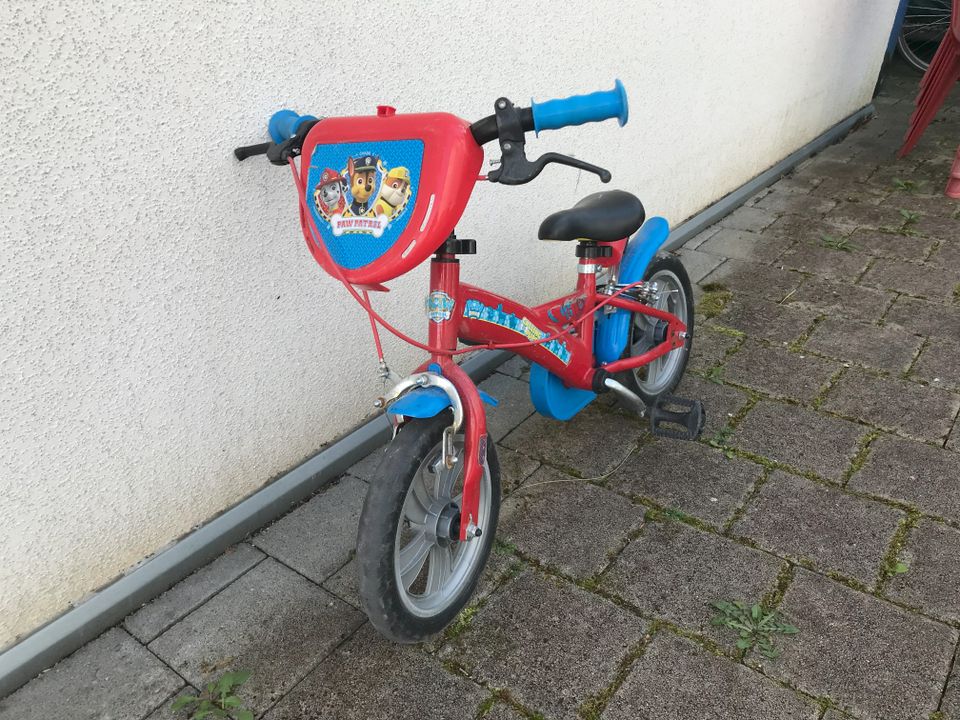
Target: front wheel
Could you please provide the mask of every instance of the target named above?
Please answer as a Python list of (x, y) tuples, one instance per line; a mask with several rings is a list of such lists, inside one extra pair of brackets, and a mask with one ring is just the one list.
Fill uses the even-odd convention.
[[(687, 364), (693, 341), (694, 321), (694, 309), (692, 287), (687, 273), (681, 261), (674, 256), (664, 255), (654, 259), (647, 268), (644, 279), (647, 283), (656, 283), (658, 288), (657, 298), (651, 305), (676, 316), (687, 326), (687, 336), (683, 345), (663, 355), (644, 366), (624, 373), (621, 382), (640, 396), (648, 407), (655, 405), (660, 398), (671, 393), (679, 383)], [(631, 357), (644, 353), (662, 342), (666, 336), (667, 324), (643, 313), (634, 313), (631, 318), (630, 340), (624, 356)]]
[(466, 542), (459, 542), (459, 510), (463, 489), (463, 436), (455, 438), (458, 460), (450, 470), (443, 463), (441, 440), (444, 428), (451, 423), (448, 411), (433, 418), (408, 420), (387, 450), (367, 493), (359, 524), (357, 554), (361, 603), (373, 626), (387, 638), (404, 644), (422, 641), (444, 629), (469, 601), (485, 565), (495, 536), (500, 507), (500, 472), (494, 445), (488, 444), (487, 463), (481, 478), (478, 526), (483, 534)]

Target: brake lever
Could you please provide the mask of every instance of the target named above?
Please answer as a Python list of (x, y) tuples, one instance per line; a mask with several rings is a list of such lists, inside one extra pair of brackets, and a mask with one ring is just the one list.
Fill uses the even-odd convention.
[(517, 185), (529, 182), (538, 176), (547, 164), (554, 163), (565, 165), (596, 174), (604, 184), (612, 179), (609, 171), (578, 159), (552, 152), (547, 153), (532, 162), (527, 159), (525, 152), (525, 132), (518, 112), (513, 103), (506, 98), (502, 97), (495, 102), (495, 115), (497, 124), (499, 141), (502, 154), (499, 167), (487, 174), (488, 181), (509, 185)]
[(545, 154), (532, 163), (537, 167), (534, 177), (542, 170), (544, 166), (550, 163), (554, 163), (568, 166), (596, 174), (603, 183), (608, 183), (611, 179), (611, 174), (608, 170), (584, 161), (558, 153), (550, 152)]
[(596, 174), (604, 184), (610, 182), (612, 176), (608, 170), (575, 158), (561, 154), (552, 152), (547, 153), (532, 162), (527, 159), (523, 151), (522, 143), (512, 144), (506, 143), (502, 146), (504, 151), (499, 168), (488, 173), (487, 178), (490, 182), (496, 182), (508, 185), (517, 185), (529, 182), (538, 176), (546, 165), (553, 163), (564, 165)]

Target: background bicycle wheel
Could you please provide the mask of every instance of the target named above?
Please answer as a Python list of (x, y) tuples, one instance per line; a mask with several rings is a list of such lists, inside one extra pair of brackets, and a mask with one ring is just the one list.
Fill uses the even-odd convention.
[(951, 15), (951, 4), (949, 0), (911, 0), (908, 4), (897, 44), (900, 53), (910, 64), (921, 72), (925, 72), (949, 27)]

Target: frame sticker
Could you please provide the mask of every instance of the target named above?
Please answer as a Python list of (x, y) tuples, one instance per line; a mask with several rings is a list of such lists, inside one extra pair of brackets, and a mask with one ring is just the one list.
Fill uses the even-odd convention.
[[(532, 341), (540, 340), (549, 336), (549, 333), (542, 331), (530, 320), (504, 311), (502, 304), (494, 309), (475, 299), (468, 299), (465, 303), (463, 317), (490, 323), (507, 329), (517, 333)], [(570, 363), (571, 355), (566, 343), (556, 339), (541, 344), (542, 347), (555, 356), (566, 365)]]
[(432, 291), (428, 296), (425, 305), (426, 312), (429, 319), (436, 323), (441, 323), (450, 319), (454, 307), (455, 301), (447, 293), (440, 291)]

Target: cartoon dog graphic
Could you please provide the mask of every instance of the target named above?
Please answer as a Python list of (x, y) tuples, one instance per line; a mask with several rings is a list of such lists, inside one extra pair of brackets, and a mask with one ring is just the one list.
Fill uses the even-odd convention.
[(350, 212), (356, 216), (363, 216), (368, 214), (371, 209), (370, 199), (373, 194), (375, 188), (379, 158), (371, 155), (362, 155), (348, 160), (348, 173), (350, 181), (350, 190), (352, 197)]
[(343, 214), (346, 205), (345, 192), (346, 181), (339, 173), (327, 167), (322, 173), (314, 194), (316, 208), (324, 217), (328, 218), (335, 214)]
[(410, 184), (410, 173), (406, 167), (398, 167), (389, 171), (384, 179), (380, 189), (380, 193), (374, 205), (374, 216), (384, 215), (391, 218), (399, 213), (408, 197), (408, 191)]

